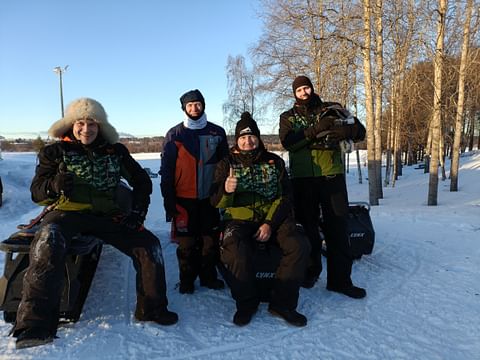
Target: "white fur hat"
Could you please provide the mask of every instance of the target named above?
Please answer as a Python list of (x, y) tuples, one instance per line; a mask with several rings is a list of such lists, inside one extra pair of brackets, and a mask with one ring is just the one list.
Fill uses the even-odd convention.
[(119, 138), (117, 131), (107, 120), (107, 115), (102, 105), (95, 100), (88, 98), (80, 98), (73, 101), (67, 106), (64, 117), (53, 124), (50, 128), (48, 132), (51, 137), (62, 138), (68, 131), (72, 129), (74, 122), (80, 119), (90, 118), (96, 121), (99, 126), (99, 130), (104, 139), (108, 142), (112, 144), (116, 143)]

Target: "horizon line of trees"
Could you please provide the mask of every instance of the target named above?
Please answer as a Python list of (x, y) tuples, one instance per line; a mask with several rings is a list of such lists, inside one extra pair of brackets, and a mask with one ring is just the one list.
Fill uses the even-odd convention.
[[(154, 153), (163, 152), (164, 136), (157, 136), (153, 137), (144, 137), (140, 138), (134, 137), (124, 137), (120, 138), (120, 142), (126, 146), (131, 153)], [(43, 139), (39, 136), (35, 139), (25, 139), (21, 138), (9, 140), (5, 139), (0, 141), (0, 151), (11, 152), (34, 152), (38, 153), (43, 147), (56, 141), (53, 139)], [(269, 135), (261, 135), (262, 140), (266, 148), (271, 151), (282, 151), (284, 150), (277, 135), (267, 134)], [(234, 135), (227, 135), (227, 140), (231, 147), (234, 143)]]

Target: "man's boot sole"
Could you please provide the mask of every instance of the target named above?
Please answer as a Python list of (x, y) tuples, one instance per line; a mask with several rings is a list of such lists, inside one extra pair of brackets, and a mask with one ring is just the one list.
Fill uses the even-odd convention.
[(53, 338), (47, 338), (45, 339), (28, 339), (20, 340), (20, 341), (16, 343), (16, 349), (21, 349), (39, 346), (54, 342), (53, 341)]
[(280, 313), (273, 309), (269, 308), (268, 310), (270, 314), (271, 314), (274, 316), (282, 319), (289, 324), (298, 327), (303, 327), (307, 325), (307, 322), (301, 322), (289, 321), (283, 316)]

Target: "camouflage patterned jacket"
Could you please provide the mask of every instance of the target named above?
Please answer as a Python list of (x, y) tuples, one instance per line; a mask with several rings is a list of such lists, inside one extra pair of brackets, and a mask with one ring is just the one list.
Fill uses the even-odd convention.
[[(260, 148), (255, 157), (246, 162), (243, 154), (235, 148), (231, 149), (229, 155), (217, 164), (214, 181), (211, 191), (211, 202), (214, 207), (225, 209), (222, 220), (243, 220), (270, 224), (275, 231), (287, 217), (293, 216), (290, 182), (285, 167), (284, 161), (278, 156), (265, 150), (262, 143)], [(236, 192), (230, 194), (225, 192), (224, 185), (231, 167), (238, 180)]]
[[(30, 188), (33, 201), (41, 205), (55, 204), (55, 210), (72, 211), (86, 211), (101, 215), (112, 215), (117, 214), (121, 211), (115, 201), (116, 189), (122, 177), (132, 186), (133, 203), (131, 207), (147, 211), (150, 201), (150, 195), (152, 191), (152, 184), (150, 178), (143, 169), (131, 156), (128, 150), (124, 145), (117, 143), (112, 145), (102, 141), (98, 145), (96, 141), (91, 145), (85, 146), (76, 141), (72, 141), (68, 139), (46, 146), (40, 151), (35, 174)], [(74, 175), (73, 193), (68, 198), (62, 194), (56, 194), (52, 189), (52, 183), (61, 166)]]
[[(316, 146), (316, 140), (310, 140), (305, 136), (304, 132), (307, 128), (315, 125), (318, 117), (324, 110), (328, 106), (337, 103), (327, 102), (323, 102), (317, 94), (313, 94), (311, 103), (304, 105), (295, 104), (293, 108), (285, 112), (280, 115), (279, 131), (279, 135), (282, 145), (289, 153), (289, 166), (291, 178), (302, 178), (326, 176), (342, 174), (344, 170), (341, 148), (326, 149)], [(355, 124), (345, 126), (349, 127), (352, 135), (351, 140), (355, 142), (363, 140), (365, 136), (365, 129), (361, 123), (355, 117)]]

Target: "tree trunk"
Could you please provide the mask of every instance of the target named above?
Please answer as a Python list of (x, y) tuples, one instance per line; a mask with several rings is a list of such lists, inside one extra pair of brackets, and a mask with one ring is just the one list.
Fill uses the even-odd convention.
[(358, 178), (359, 184), (362, 184), (362, 174), (360, 158), (360, 154), (358, 149), (357, 148), (356, 153), (357, 166), (358, 172)]
[(381, 170), (382, 162), (382, 148), (381, 135), (382, 113), (383, 77), (383, 25), (382, 21), (383, 9), (383, 0), (376, 0), (376, 4), (374, 13), (376, 34), (376, 50), (375, 55), (376, 63), (375, 86), (375, 124), (374, 128), (375, 134), (375, 152), (376, 172), (376, 176), (377, 186), (376, 184), (377, 196), (379, 199), (383, 199), (382, 176)]
[(401, 159), (398, 155), (400, 152), (400, 147), (399, 143), (400, 135), (400, 128), (398, 120), (395, 126), (393, 137), (394, 137), (393, 148), (393, 166), (392, 183), (392, 187), (394, 187), (400, 171), (400, 169), (399, 171)]
[[(385, 175), (384, 182), (384, 186), (386, 187), (388, 186), (390, 181), (391, 165), (392, 165), (391, 158), (391, 147), (390, 140), (392, 136), (391, 131), (391, 124), (393, 121), (393, 117), (394, 116), (392, 116), (387, 125), (387, 129), (386, 150), (386, 155), (385, 153), (386, 160)], [(391, 107), (393, 108), (393, 104)]]
[(480, 150), (480, 131), (477, 138), (477, 150)]
[(471, 121), (470, 131), (469, 134), (468, 139), (469, 137), (468, 146), (469, 151), (471, 151), (473, 150), (474, 136), (474, 121)]
[(454, 141), (452, 149), (452, 157), (450, 173), (450, 192), (458, 191), (458, 180), (459, 158), (464, 116), (464, 110), (465, 98), (464, 94), (465, 88), (465, 82), (466, 66), (467, 62), (470, 25), (472, 10), (472, 0), (467, 0), (465, 15), (466, 16), (464, 25), (462, 50), (459, 74), (458, 91), (458, 99), (455, 126)]
[[(353, 102), (355, 110), (355, 116), (359, 117), (358, 116), (358, 109), (357, 88), (357, 78), (356, 73), (357, 73), (356, 69), (357, 69), (355, 65), (354, 64), (355, 71), (354, 69), (353, 76), (354, 83), (353, 86)], [(362, 184), (362, 171), (360, 158), (360, 154), (358, 149), (356, 149), (356, 153), (357, 165), (358, 174), (359, 184)]]
[(445, 23), (447, 0), (438, 0), (439, 9), (438, 10), (437, 37), (434, 62), (434, 94), (433, 115), (431, 123), (432, 139), (431, 157), (429, 170), (430, 174), (429, 178), (428, 201), (427, 200), (429, 206), (437, 205), (438, 199), (438, 177), (439, 155), (440, 137), (442, 102), (442, 78), (444, 47)]
[(442, 181), (445, 181), (446, 179), (445, 160), (445, 139), (443, 135), (442, 130), (440, 135), (439, 158), (439, 162), (441, 169), (441, 177)]
[(425, 149), (425, 155), (424, 159), (425, 163), (424, 169), (424, 173), (429, 173), (430, 169), (431, 152), (432, 144), (432, 122), (431, 119), (428, 125), (429, 126), (428, 130), (427, 139), (427, 143)]
[(378, 198), (378, 189), (377, 191), (378, 182), (376, 178), (376, 171), (377, 167), (375, 151), (375, 123), (373, 105), (372, 83), (371, 72), (371, 9), (370, 0), (364, 0), (363, 6), (364, 10), (364, 37), (363, 56), (364, 70), (366, 119), (367, 137), (368, 178), (369, 182), (369, 199), (370, 205), (374, 206), (379, 205)]

